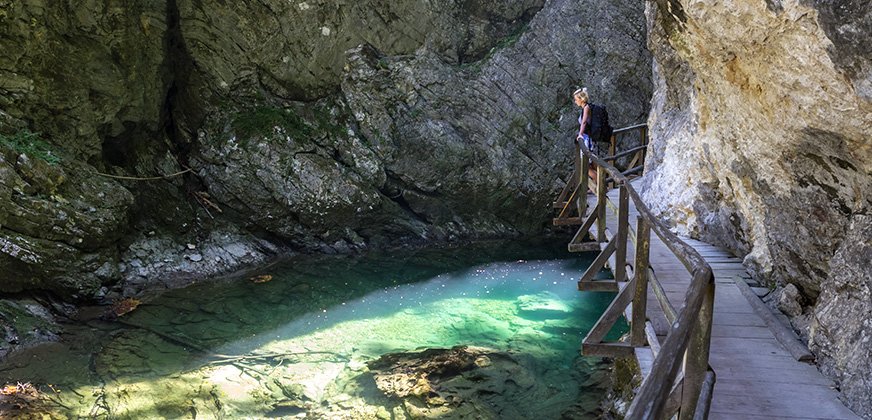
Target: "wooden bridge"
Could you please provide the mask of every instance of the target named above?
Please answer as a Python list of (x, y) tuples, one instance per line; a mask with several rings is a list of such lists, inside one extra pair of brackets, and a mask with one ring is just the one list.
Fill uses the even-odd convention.
[[(600, 253), (578, 282), (579, 291), (616, 291), (616, 297), (583, 341), (582, 354), (614, 357), (637, 357), (644, 381), (628, 411), (628, 419), (656, 419), (677, 417), (681, 419), (755, 419), (760, 418), (853, 419), (859, 418), (839, 401), (834, 385), (811, 364), (813, 357), (797, 338), (759, 299), (745, 283), (750, 279), (740, 260), (724, 249), (698, 241), (678, 237), (653, 215), (641, 199), (630, 176), (642, 173), (647, 140), (647, 126), (640, 125), (617, 130), (612, 138), (609, 156), (602, 158), (592, 154), (584, 145), (576, 144), (574, 170), (554, 206), (559, 211), (554, 225), (581, 226), (568, 245), (571, 252), (595, 251)], [(605, 336), (622, 315), (630, 323), (630, 330), (623, 342), (603, 342)], [(614, 280), (594, 280), (595, 274), (608, 265)], [(637, 145), (622, 153), (615, 153), (618, 141)], [(588, 167), (596, 163), (596, 180), (589, 178)], [(623, 160), (627, 169), (621, 172), (614, 165)]]

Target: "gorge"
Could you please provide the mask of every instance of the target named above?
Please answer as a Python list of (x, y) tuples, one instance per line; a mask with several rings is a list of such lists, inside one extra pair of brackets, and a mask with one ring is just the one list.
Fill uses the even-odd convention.
[(869, 1), (744, 0), (716, 3), (691, 0), (608, 1), (604, 0), (436, 1), (257, 1), (163, 0), (68, 3), (0, 0), (0, 263), (1, 314), (6, 332), (0, 353), (11, 354), (39, 342), (57, 340), (62, 328), (52, 319), (73, 313), (76, 305), (104, 304), (204, 281), (294, 255), (357, 255), (376, 250), (546, 234), (553, 197), (571, 165), (570, 147), (578, 116), (569, 96), (576, 87), (588, 86), (594, 102), (606, 103), (615, 127), (647, 122), (651, 131), (643, 198), (676, 231), (732, 250), (759, 281), (776, 289), (771, 296), (788, 315), (817, 357), (819, 368), (838, 383), (848, 405), (859, 415), (871, 418), (872, 250), (872, 5)]

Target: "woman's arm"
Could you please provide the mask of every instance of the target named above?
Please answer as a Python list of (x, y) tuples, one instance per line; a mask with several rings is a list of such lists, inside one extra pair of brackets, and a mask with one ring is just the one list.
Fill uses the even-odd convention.
[(589, 122), (589, 106), (586, 104), (583, 109), (582, 124), (581, 122), (580, 129), (580, 134), (578, 135), (583, 135)]

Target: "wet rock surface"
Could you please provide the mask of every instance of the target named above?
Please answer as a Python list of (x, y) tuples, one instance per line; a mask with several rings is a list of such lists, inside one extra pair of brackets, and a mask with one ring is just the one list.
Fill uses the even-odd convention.
[[(479, 347), (459, 346), (449, 349), (430, 349), (420, 352), (387, 354), (367, 364), (379, 390), (389, 397), (401, 400), (403, 409), (410, 418), (528, 418), (541, 410), (541, 404), (557, 404), (547, 398), (551, 391), (538, 385), (521, 356)], [(582, 413), (575, 411), (568, 418)]]
[[(856, 333), (864, 328), (853, 322), (866, 316), (852, 289), (838, 286), (844, 273), (863, 273), (869, 261), (834, 256), (862, 254), (864, 246), (850, 229), (857, 229), (872, 208), (872, 146), (869, 129), (872, 124), (872, 105), (868, 93), (869, 38), (872, 34), (868, 2), (843, 2), (838, 5), (813, 1), (734, 2), (727, 5), (678, 0), (648, 1), (649, 45), (655, 58), (655, 91), (649, 123), (652, 137), (644, 197), (653, 210), (675, 225), (678, 231), (724, 246), (745, 257), (745, 265), (763, 284), (785, 286), (791, 283), (800, 296), (785, 298), (781, 305), (789, 314), (808, 314), (812, 310), (799, 308), (799, 301), (831, 315), (834, 307), (850, 308), (851, 312), (838, 311), (843, 318), (823, 317), (837, 335), (826, 333), (810, 341), (834, 378), (847, 378), (854, 388), (870, 393), (869, 383), (853, 378), (855, 367), (867, 362), (869, 352), (857, 352), (837, 343), (841, 340), (853, 341)], [(856, 392), (851, 399), (851, 406), (863, 416), (872, 413)], [(849, 332), (836, 327), (837, 322), (852, 326)]]
[(41, 303), (31, 298), (23, 298), (15, 300), (0, 299), (0, 323), (2, 338), (0, 342), (0, 359), (14, 351), (27, 348), (46, 341), (56, 341), (61, 330), (53, 314), (48, 311)]

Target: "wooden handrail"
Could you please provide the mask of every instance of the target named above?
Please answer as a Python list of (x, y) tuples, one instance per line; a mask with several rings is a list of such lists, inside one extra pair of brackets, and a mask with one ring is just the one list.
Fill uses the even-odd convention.
[(613, 134), (619, 134), (644, 128), (647, 128), (647, 123), (643, 123), (635, 125), (621, 128), (613, 131)]
[(616, 181), (621, 185), (627, 187), (630, 198), (636, 206), (637, 210), (645, 219), (651, 223), (652, 230), (657, 234), (690, 272), (693, 272), (696, 266), (708, 265), (699, 253), (693, 248), (682, 241), (662, 222), (650, 211), (636, 191), (630, 185), (630, 180), (620, 171), (601, 158), (595, 155), (582, 143), (580, 144), (581, 152), (588, 156), (591, 161), (601, 167)]
[(636, 147), (635, 147), (614, 155), (605, 157), (604, 156), (603, 160), (609, 161), (621, 158), (627, 156), (631, 155), (639, 151), (647, 149), (647, 145), (641, 145)]
[[(632, 186), (627, 175), (641, 171), (642, 167), (631, 168), (622, 173), (605, 159), (595, 155), (583, 144), (578, 144), (575, 149), (577, 162), (597, 164), (597, 205), (574, 238), (570, 248), (587, 249), (587, 244), (576, 243), (588, 230), (602, 251), (589, 270), (599, 270), (605, 260), (611, 258), (616, 281), (628, 281), (627, 285), (616, 288), (619, 292), (614, 301), (585, 339), (582, 350), (602, 354), (625, 354), (634, 347), (642, 346), (646, 338), (650, 340), (644, 329), (646, 307), (647, 283), (658, 293), (658, 300), (671, 324), (665, 341), (656, 353), (651, 371), (646, 377), (627, 414), (627, 419), (644, 419), (670, 417), (677, 411), (679, 419), (704, 418), (708, 413), (715, 376), (708, 365), (715, 284), (712, 269), (700, 254), (671, 231), (668, 226), (653, 214)], [(685, 296), (684, 304), (677, 312), (668, 301), (656, 276), (648, 267), (648, 252), (649, 230), (654, 232), (687, 269), (692, 279)], [(608, 331), (621, 310), (632, 302), (631, 343), (602, 343), (603, 331)], [(637, 255), (631, 279), (625, 269), (628, 225), (626, 203), (631, 199), (639, 214), (639, 228), (636, 234)], [(617, 215), (619, 232), (609, 239), (605, 233), (605, 203), (609, 202), (605, 192), (606, 178), (610, 178), (621, 189)], [(607, 290), (601, 282), (591, 281), (593, 275), (587, 271), (578, 284), (581, 290)], [(643, 124), (616, 130), (615, 134), (638, 130), (645, 145), (647, 126)], [(606, 158), (612, 160), (637, 152), (644, 147), (640, 147)], [(586, 179), (588, 170), (586, 165), (576, 168), (576, 175)], [(579, 220), (585, 219), (583, 210)], [(651, 343), (652, 348), (660, 343)]]

